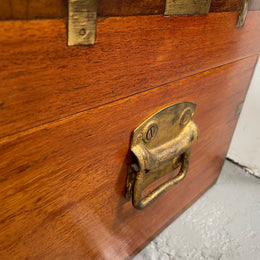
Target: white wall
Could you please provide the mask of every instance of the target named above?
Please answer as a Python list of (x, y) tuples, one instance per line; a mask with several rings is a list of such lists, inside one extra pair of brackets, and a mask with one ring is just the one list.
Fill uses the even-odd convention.
[(247, 95), (240, 117), (235, 131), (229, 151), (227, 157), (244, 166), (248, 168), (254, 174), (260, 177), (260, 62), (259, 60)]

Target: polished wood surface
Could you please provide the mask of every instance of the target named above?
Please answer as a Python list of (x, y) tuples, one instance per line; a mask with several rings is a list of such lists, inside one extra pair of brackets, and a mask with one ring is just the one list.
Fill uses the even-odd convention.
[(245, 25), (238, 30), (235, 26), (237, 18), (237, 13), (212, 13), (207, 16), (201, 16), (166, 18), (162, 16), (147, 16), (99, 19), (97, 31), (97, 42), (93, 47), (85, 46), (67, 47), (66, 24), (65, 20), (23, 21), (13, 21), (1, 22), (0, 31), (0, 83), (0, 109), (1, 113), (0, 122), (0, 137), (6, 136), (98, 106), (127, 96), (132, 95), (211, 68), (256, 54), (260, 51), (260, 12), (249, 12)]
[[(50, 18), (63, 18), (67, 17), (67, 0), (0, 0), (0, 20), (13, 19), (27, 19)], [(142, 15), (148, 15), (163, 14), (165, 9), (165, 0), (108, 0), (98, 0), (98, 16), (119, 16)], [(241, 0), (212, 0), (211, 5), (210, 12), (236, 11), (240, 10)], [(260, 10), (260, 4), (259, 0), (249, 0), (249, 10)]]
[(67, 17), (68, 10), (67, 5), (67, 0), (11, 0), (0, 0), (0, 20), (13, 19), (15, 20), (20, 19), (27, 19), (48, 18), (56, 18)]
[[(1, 175), (0, 182), (0, 259), (123, 259), (137, 250), (164, 226), (171, 221), (212, 184), (219, 174), (237, 120), (236, 109), (239, 103), (244, 100), (257, 57), (255, 56), (201, 73), (170, 84), (152, 89), (84, 112), (1, 139), (0, 144), (1, 153), (0, 168)], [(145, 119), (155, 112), (166, 106), (181, 101), (195, 102), (197, 107), (194, 119), (200, 130), (200, 139), (192, 148), (190, 169), (184, 181), (169, 191), (143, 211), (136, 210), (124, 197), (124, 189), (127, 167), (130, 162), (129, 145), (131, 131)]]

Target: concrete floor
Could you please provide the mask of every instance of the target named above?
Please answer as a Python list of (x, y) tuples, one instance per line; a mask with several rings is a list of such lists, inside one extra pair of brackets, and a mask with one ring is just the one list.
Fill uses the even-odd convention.
[(209, 259), (234, 260), (232, 259), (251, 260), (260, 260), (260, 179), (247, 173), (239, 167), (228, 161), (226, 161), (223, 168), (217, 183), (203, 196), (176, 220), (142, 251), (133, 260), (141, 260), (145, 259), (154, 260), (179, 259), (184, 260)]

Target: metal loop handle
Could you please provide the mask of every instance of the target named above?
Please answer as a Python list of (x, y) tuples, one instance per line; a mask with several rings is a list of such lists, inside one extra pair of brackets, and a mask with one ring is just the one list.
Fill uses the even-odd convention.
[(186, 151), (182, 156), (182, 162), (180, 170), (178, 174), (178, 175), (173, 178), (162, 184), (146, 196), (146, 197), (142, 199), (143, 185), (143, 176), (146, 172), (138, 172), (136, 178), (134, 185), (133, 190), (132, 202), (135, 208), (139, 209), (143, 209), (149, 205), (161, 195), (168, 190), (182, 181), (185, 177), (187, 173), (189, 167), (190, 151)]

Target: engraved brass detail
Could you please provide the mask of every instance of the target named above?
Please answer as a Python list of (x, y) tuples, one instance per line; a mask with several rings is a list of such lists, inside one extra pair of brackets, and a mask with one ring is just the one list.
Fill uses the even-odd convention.
[(68, 46), (79, 45), (91, 45), (95, 43), (96, 32), (97, 10), (97, 0), (69, 0), (68, 3), (69, 8), (68, 27)]
[(238, 18), (237, 22), (236, 27), (238, 27), (238, 28), (243, 26), (245, 22), (248, 10), (248, 0), (242, 0), (241, 7)]
[[(125, 196), (128, 200), (132, 199), (133, 206), (138, 209), (143, 209), (151, 203), (163, 193), (183, 180), (186, 175), (188, 170), (191, 146), (199, 137), (199, 131), (193, 120), (196, 105), (188, 102), (182, 102), (167, 107), (158, 112), (146, 120), (135, 129), (132, 135), (131, 144), (131, 150), (133, 158), (133, 164), (129, 166), (128, 171)], [(142, 199), (142, 194), (143, 190), (156, 180), (180, 167), (179, 173), (173, 178), (162, 184)]]
[(210, 6), (211, 4), (211, 0), (192, 0), (194, 1), (188, 0), (166, 0), (165, 12), (164, 15), (167, 16), (175, 16), (188, 15), (207, 14), (209, 13)]

